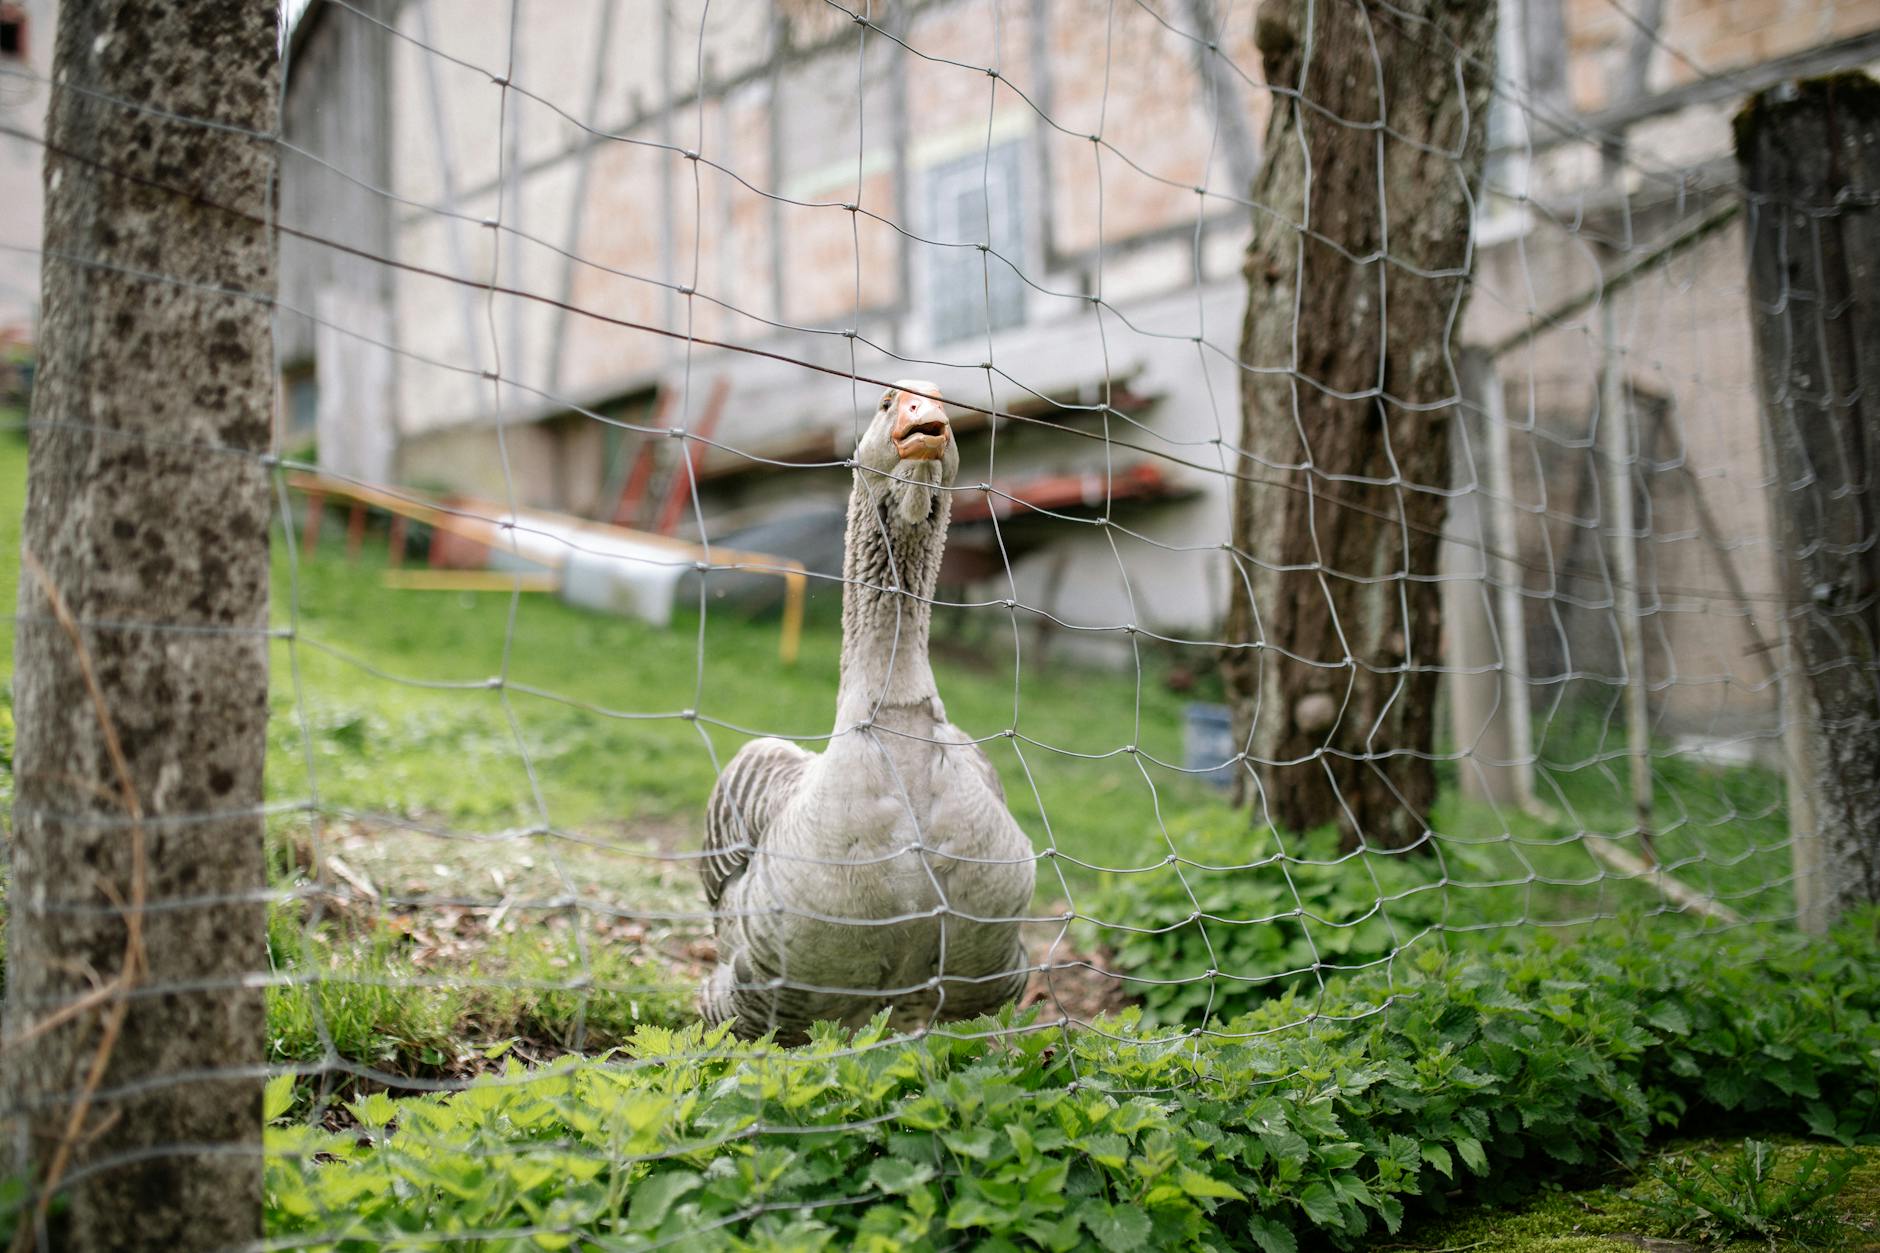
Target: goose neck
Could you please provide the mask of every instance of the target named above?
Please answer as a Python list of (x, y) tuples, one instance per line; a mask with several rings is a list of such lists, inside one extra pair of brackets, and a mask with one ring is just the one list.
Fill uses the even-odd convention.
[(911, 523), (906, 519), (896, 485), (858, 471), (848, 513), (844, 563), (843, 642), (838, 703), (838, 725), (870, 719), (878, 708), (919, 704), (937, 695), (928, 652), (932, 609), (950, 506), (949, 493), (931, 490), (927, 513)]

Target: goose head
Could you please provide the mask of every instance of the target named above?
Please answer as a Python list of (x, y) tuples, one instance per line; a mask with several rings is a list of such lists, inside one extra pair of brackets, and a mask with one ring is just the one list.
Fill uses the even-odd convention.
[(938, 385), (924, 379), (899, 380), (882, 395), (871, 421), (858, 442), (854, 458), (860, 474), (874, 480), (868, 490), (885, 494), (883, 502), (900, 521), (909, 527), (938, 518), (941, 494), (954, 483), (959, 463), (958, 446), (943, 406)]

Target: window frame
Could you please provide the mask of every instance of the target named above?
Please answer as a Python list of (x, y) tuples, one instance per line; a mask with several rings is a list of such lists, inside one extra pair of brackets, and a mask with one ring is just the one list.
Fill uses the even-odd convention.
[[(1032, 236), (1028, 158), (1029, 146), (1024, 136), (1015, 136), (929, 164), (919, 176), (922, 234), (930, 243), (919, 243), (920, 319), (926, 343), (936, 346), (981, 341), (988, 335), (1024, 326), (1029, 318), (1027, 285), (1019, 271), (1028, 263)], [(970, 245), (987, 242), (998, 257), (986, 256)], [(991, 201), (991, 239), (987, 238), (987, 200)], [(988, 273), (993, 287), (989, 309), (986, 289)], [(958, 294), (970, 288), (970, 300)]]

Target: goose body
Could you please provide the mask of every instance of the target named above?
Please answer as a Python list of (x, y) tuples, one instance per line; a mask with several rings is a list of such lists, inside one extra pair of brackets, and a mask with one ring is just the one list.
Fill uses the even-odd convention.
[(948, 720), (927, 662), (928, 626), (959, 456), (932, 384), (909, 380), (889, 390), (857, 446), (846, 537), (842, 662), (834, 733), (820, 754), (779, 738), (747, 743), (724, 768), (708, 804), (701, 877), (714, 917), (719, 962), (701, 989), (701, 1012), (710, 1023), (734, 1019), (738, 1036), (800, 1040), (810, 1022), (826, 1019), (856, 1026), (888, 1007), (896, 1029), (915, 1030), (933, 1022), (982, 1014), (1017, 997), (1030, 973), (1018, 930), (1033, 891), (1035, 854), (1009, 812), (997, 773), (982, 749)]

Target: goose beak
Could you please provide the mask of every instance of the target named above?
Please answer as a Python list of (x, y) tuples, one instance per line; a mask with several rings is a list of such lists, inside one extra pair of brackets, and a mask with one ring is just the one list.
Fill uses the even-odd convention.
[(912, 390), (903, 390), (897, 394), (895, 418), (890, 434), (890, 439), (902, 460), (928, 461), (941, 459), (952, 437), (950, 426), (941, 404), (929, 396), (939, 396), (937, 387), (929, 383), (907, 384)]

